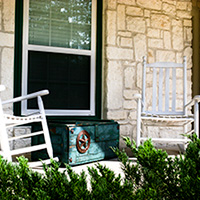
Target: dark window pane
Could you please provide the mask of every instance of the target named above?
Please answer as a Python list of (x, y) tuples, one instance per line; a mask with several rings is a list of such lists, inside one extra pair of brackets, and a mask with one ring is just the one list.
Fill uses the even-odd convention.
[[(62, 109), (85, 110), (90, 110), (90, 56), (76, 55), (55, 53), (39, 52), (33, 51), (29, 51), (28, 66), (28, 93), (34, 92), (43, 89), (47, 89), (51, 92), (48, 96), (44, 97), (45, 109)], [(28, 108), (35, 108), (35, 103), (29, 100)]]

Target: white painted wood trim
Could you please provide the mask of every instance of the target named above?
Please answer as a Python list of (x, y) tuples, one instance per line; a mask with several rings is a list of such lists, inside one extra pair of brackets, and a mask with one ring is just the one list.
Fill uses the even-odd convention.
[(165, 78), (165, 113), (168, 112), (169, 112), (169, 68), (166, 68), (166, 69), (165, 73), (166, 71)]
[(175, 111), (176, 109), (176, 68), (173, 68), (172, 71), (172, 88), (173, 86), (172, 91), (172, 111)]
[(47, 147), (47, 144), (40, 144), (42, 145), (37, 145), (29, 147), (23, 148), (18, 149), (14, 150), (11, 151), (11, 155), (15, 155), (23, 153), (26, 153), (39, 150), (44, 149), (48, 148)]
[(178, 121), (176, 122), (181, 121), (179, 122), (184, 121), (189, 121), (193, 122), (195, 120), (192, 118), (166, 118), (162, 117), (164, 118), (160, 117), (148, 117), (144, 116), (146, 117), (142, 116), (141, 119), (144, 120), (159, 121)]
[(183, 66), (183, 64), (181, 63), (167, 62), (156, 62), (154, 63), (150, 63), (146, 64), (146, 67), (150, 67), (165, 68), (182, 68)]
[(43, 134), (43, 131), (37, 131), (39, 132), (29, 133), (31, 134), (26, 134), (22, 135), (9, 138), (7, 139), (10, 141), (18, 139), (26, 138), (34, 136)]
[[(96, 21), (97, 5), (96, 0), (92, 0), (92, 8), (91, 35), (91, 50), (83, 50), (67, 48), (53, 47), (49, 46), (37, 45), (32, 45), (28, 44), (28, 40), (29, 14), (29, 0), (24, 0), (23, 29), (23, 54), (22, 52), (23, 57), (22, 62), (22, 95), (27, 95), (28, 87), (27, 88), (28, 81), (27, 76), (28, 78), (28, 52), (29, 50), (46, 52), (59, 53), (71, 54), (80, 55), (86, 55), (91, 56), (90, 74), (90, 109), (88, 110), (69, 110), (65, 109), (65, 110), (50, 109), (46, 110), (46, 114), (49, 116), (95, 116), (95, 106), (96, 106), (95, 102), (96, 91), (95, 93), (96, 85)], [(21, 104), (21, 111), (22, 115), (27, 115), (32, 113), (36, 111), (36, 110), (31, 109), (27, 109), (27, 101), (23, 101)]]
[(142, 112), (144, 112), (146, 108), (145, 101), (145, 96), (146, 82), (146, 56), (144, 56), (143, 59), (143, 73), (142, 88), (142, 101), (143, 103), (142, 108)]
[(35, 98), (39, 96), (41, 96), (48, 95), (49, 93), (49, 91), (47, 90), (44, 90), (30, 94), (14, 98), (15, 99), (7, 100), (2, 102), (3, 106), (5, 104), (13, 103), (21, 101), (30, 99)]
[[(165, 142), (169, 141), (170, 142), (176, 142), (174, 143), (181, 142), (186, 142), (191, 140), (187, 139), (183, 139), (179, 138), (181, 139), (177, 138), (151, 138), (152, 142), (153, 141), (158, 141), (163, 142), (161, 141)], [(141, 140), (146, 140), (151, 139), (147, 137), (141, 137)]]
[(159, 100), (158, 105), (158, 111), (162, 111), (163, 107), (163, 68), (160, 68), (159, 73), (159, 89), (158, 102)]

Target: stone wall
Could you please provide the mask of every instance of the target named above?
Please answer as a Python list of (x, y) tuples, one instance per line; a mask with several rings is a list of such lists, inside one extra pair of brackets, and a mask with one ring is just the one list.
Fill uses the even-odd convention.
[[(188, 98), (191, 98), (191, 79), (192, 57), (192, 17), (191, 13), (192, 9), (192, 0), (108, 0), (104, 0), (104, 30), (105, 34), (104, 48), (105, 50), (104, 55), (105, 59), (104, 72), (104, 102), (105, 104), (104, 117), (111, 119), (117, 120), (121, 125), (120, 131), (122, 136), (129, 136), (135, 140), (136, 134), (136, 103), (133, 98), (133, 93), (141, 93), (142, 63), (142, 57), (147, 55), (148, 62), (163, 61), (167, 61), (182, 62), (183, 56), (187, 56), (188, 70)], [(123, 141), (120, 141), (120, 147), (124, 147)], [(172, 131), (168, 129), (168, 130), (165, 134)], [(158, 129), (153, 131), (159, 131)]]
[[(2, 100), (7, 100), (13, 98), (13, 88), (14, 66), (14, 32), (15, 26), (14, 28), (15, 16), (15, 0), (0, 0), (0, 84), (2, 84), (6, 86), (6, 90), (0, 93)], [(30, 132), (30, 127), (27, 126), (25, 127), (16, 128), (12, 129), (12, 128), (8, 130), (8, 134), (13, 136), (17, 136), (23, 134), (25, 133), (23, 132)], [(23, 141), (21, 140), (17, 140), (17, 142), (10, 142), (11, 148), (13, 149), (21, 147), (30, 146), (31, 142), (30, 143), (30, 139), (24, 139)], [(12, 105), (7, 105), (6, 107), (4, 106), (5, 111), (8, 113), (12, 113), (13, 111)]]
[[(103, 36), (104, 39), (103, 44), (103, 64), (103, 89), (103, 117), (105, 118), (117, 120), (121, 125), (120, 131), (122, 136), (129, 136), (135, 140), (136, 134), (136, 103), (133, 99), (133, 93), (141, 93), (141, 88), (142, 58), (145, 54), (148, 58), (148, 62), (161, 61), (171, 61), (182, 62), (182, 57), (187, 55), (188, 69), (188, 90), (189, 94), (188, 99), (191, 95), (192, 44), (192, 21), (191, 17), (192, 3), (196, 5), (195, 0), (103, 0), (103, 21), (104, 25)], [(2, 100), (12, 98), (13, 94), (14, 46), (14, 26), (15, 0), (0, 0), (0, 84), (6, 85), (6, 91), (1, 94)], [(12, 113), (12, 106), (6, 109)], [(123, 147), (125, 145), (120, 140), (120, 146)], [(167, 134), (172, 131), (168, 129)]]
[[(15, 6), (15, 0), (0, 0), (0, 84), (2, 84), (6, 86), (6, 90), (0, 94), (3, 100), (7, 99), (11, 99), (13, 96), (13, 81), (14, 61), (14, 26)], [(12, 112), (12, 107), (8, 107), (7, 110), (8, 112)]]

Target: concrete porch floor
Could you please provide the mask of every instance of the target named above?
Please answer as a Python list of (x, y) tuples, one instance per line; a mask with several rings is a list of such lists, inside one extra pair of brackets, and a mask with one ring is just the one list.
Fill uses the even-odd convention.
[[(89, 163), (87, 163), (75, 166), (71, 166), (74, 172), (77, 172), (75, 173), (79, 174), (83, 171), (85, 171), (87, 175), (88, 173), (88, 167), (96, 167), (94, 166), (98, 163), (104, 166), (105, 166), (111, 170), (115, 172), (116, 175), (121, 174), (121, 177), (124, 177), (123, 170), (122, 172), (121, 166), (122, 166), (121, 162), (116, 159), (112, 159), (110, 160), (102, 160)], [(43, 173), (43, 168), (41, 167), (32, 167), (33, 171), (37, 171), (38, 172)], [(65, 170), (65, 167), (60, 167), (59, 169), (61, 172)], [(134, 162), (134, 159), (133, 160)]]

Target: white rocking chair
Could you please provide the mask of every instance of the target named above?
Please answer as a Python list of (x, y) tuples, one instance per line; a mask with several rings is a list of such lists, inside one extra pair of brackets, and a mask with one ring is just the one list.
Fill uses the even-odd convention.
[[(4, 101), (2, 102), (0, 98), (0, 145), (1, 149), (0, 153), (3, 157), (9, 161), (12, 161), (12, 156), (15, 155), (20, 155), (26, 153), (43, 149), (46, 149), (48, 154), (49, 158), (53, 158), (53, 151), (48, 128), (43, 104), (41, 96), (49, 94), (49, 90), (42, 90), (44, 91), (37, 92), (27, 95), (15, 98), (10, 100)], [(33, 98), (37, 98), (39, 110), (39, 112), (28, 116), (22, 117), (15, 116), (6, 114), (4, 114), (3, 107), (2, 105), (19, 102), (25, 100), (31, 99)], [(23, 135), (10, 137), (8, 134), (7, 128), (11, 128), (31, 123), (35, 123), (36, 122), (40, 122), (42, 126), (42, 130), (36, 132), (24, 134)], [(39, 135), (41, 134), (45, 135), (44, 136), (44, 140), (45, 140), (44, 144), (40, 144), (32, 146), (16, 149), (11, 149), (9, 142), (22, 139), (25, 138), (30, 138), (33, 136)], [(41, 161), (37, 161), (39, 162), (30, 162), (29, 165), (31, 167), (42, 165), (42, 164)], [(5, 86), (1, 85), (0, 86), (0, 91), (1, 91), (5, 90)], [(43, 161), (42, 162), (45, 163), (50, 163), (50, 159), (47, 160)], [(56, 158), (54, 158), (54, 160), (59, 160)]]
[[(158, 134), (153, 137), (148, 133), (150, 132), (145, 133), (145, 127), (152, 126), (156, 127), (161, 126), (170, 127), (179, 126), (183, 126), (183, 134), (190, 134), (194, 132), (199, 136), (199, 109), (198, 104), (200, 101), (200, 95), (195, 96), (190, 102), (187, 102), (187, 68), (186, 57), (183, 58), (183, 63), (163, 62), (159, 62), (148, 64), (146, 62), (146, 56), (143, 59), (143, 72), (142, 91), (142, 95), (138, 94), (133, 95), (137, 102), (137, 134), (136, 143), (138, 147), (142, 143), (140, 142), (150, 138), (156, 142), (166, 142), (180, 144), (184, 144), (184, 148), (188, 140), (187, 137), (181, 136), (174, 131), (174, 138), (170, 137), (170, 138), (163, 137)], [(194, 114), (191, 113), (192, 106), (194, 106), (193, 110)], [(188, 132), (188, 127), (190, 124), (190, 129)], [(182, 88), (180, 92), (181, 86)]]

